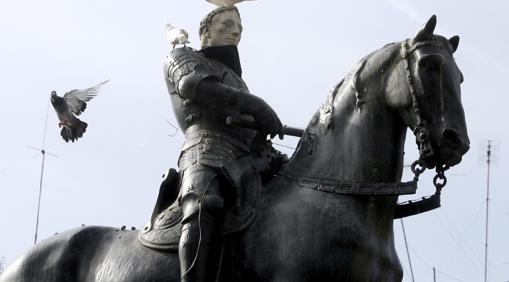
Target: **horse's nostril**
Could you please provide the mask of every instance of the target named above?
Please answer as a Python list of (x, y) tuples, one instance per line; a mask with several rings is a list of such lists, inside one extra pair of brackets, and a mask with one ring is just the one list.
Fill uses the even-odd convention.
[(464, 143), (460, 136), (456, 131), (449, 129), (445, 129), (442, 133), (442, 135), (443, 141), (451, 146), (455, 147), (458, 146), (462, 146)]

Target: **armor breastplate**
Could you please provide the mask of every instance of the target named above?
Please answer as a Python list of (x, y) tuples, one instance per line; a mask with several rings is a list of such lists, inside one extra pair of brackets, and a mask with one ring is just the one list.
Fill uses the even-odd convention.
[[(240, 140), (249, 146), (256, 134), (254, 130), (236, 127), (232, 127), (226, 124), (226, 118), (229, 116), (239, 116), (240, 114), (237, 108), (229, 108), (223, 105), (211, 105), (198, 103), (192, 99), (187, 99), (183, 97), (195, 97), (194, 93), (179, 93), (182, 91), (195, 91), (199, 82), (204, 79), (213, 79), (230, 86), (249, 92), (247, 87), (243, 80), (232, 70), (220, 62), (206, 57), (202, 54), (190, 48), (185, 47), (175, 49), (168, 55), (165, 67), (165, 78), (168, 88), (173, 108), (180, 127), (185, 134), (187, 139), (190, 132), (200, 130), (209, 130), (215, 132), (219, 132), (223, 135), (228, 136), (232, 136)], [(180, 86), (184, 81), (191, 86), (183, 90)]]

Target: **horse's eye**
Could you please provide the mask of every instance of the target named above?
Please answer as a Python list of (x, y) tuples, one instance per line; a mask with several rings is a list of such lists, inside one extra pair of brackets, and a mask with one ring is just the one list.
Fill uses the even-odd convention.
[(442, 67), (442, 61), (440, 57), (438, 56), (427, 56), (429, 57), (422, 58), (419, 62), (419, 68), (425, 71), (426, 72), (430, 72), (439, 71)]

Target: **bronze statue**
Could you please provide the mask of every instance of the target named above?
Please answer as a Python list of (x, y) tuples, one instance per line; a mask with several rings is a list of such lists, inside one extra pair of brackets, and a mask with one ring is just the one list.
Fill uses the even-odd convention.
[[(229, 183), (221, 171), (225, 164), (233, 162), (236, 167), (242, 164), (234, 162), (250, 154), (258, 154), (261, 147), (266, 146), (265, 137), (268, 133), (273, 136), (282, 132), (282, 125), (276, 113), (261, 99), (251, 94), (241, 77), (241, 67), (237, 47), (241, 38), (242, 28), (239, 12), (235, 6), (226, 7), (220, 6), (207, 15), (200, 24), (200, 36), (202, 49), (197, 51), (187, 47), (178, 48), (171, 51), (165, 66), (165, 76), (173, 107), (180, 127), (185, 134), (185, 140), (178, 163), (181, 174), (180, 195), (179, 200), (183, 209), (182, 232), (179, 248), (179, 252), (182, 281), (204, 281), (206, 265), (212, 238), (212, 233), (225, 207), (224, 194), (230, 193), (235, 185)], [(236, 127), (227, 124), (227, 118), (249, 119), (254, 123), (262, 135), (251, 129)]]
[[(310, 282), (316, 281), (401, 281), (403, 273), (394, 245), (393, 217), (413, 214), (438, 206), (440, 194), (446, 183), (445, 170), (450, 166), (458, 164), (470, 147), (461, 99), (460, 85), (463, 77), (452, 56), (458, 47), (459, 37), (446, 38), (433, 33), (437, 18), (433, 16), (413, 38), (386, 45), (363, 58), (341, 82), (337, 84), (326, 101), (311, 119), (293, 156), (277, 175), (266, 182), (256, 203), (254, 217), (240, 232), (222, 235), (223, 247), (211, 252), (207, 264), (206, 281), (241, 281), (245, 282), (266, 281)], [(156, 244), (149, 248), (139, 243), (138, 238), (144, 231), (121, 230), (109, 227), (87, 226), (58, 234), (38, 244), (5, 271), (0, 281), (181, 281), (181, 273), (178, 255), (175, 249), (159, 249)], [(408, 206), (413, 212), (398, 212), (397, 195), (414, 193), (418, 176), (426, 168), (436, 168), (437, 172), (434, 182), (437, 191), (433, 197), (433, 205), (423, 204)], [(401, 182), (404, 146), (407, 128), (412, 128), (421, 154), (413, 167), (415, 181), (410, 185)], [(164, 194), (179, 182), (179, 177), (174, 173), (163, 181), (160, 198), (175, 198)], [(156, 204), (156, 210), (167, 208)], [(215, 203), (223, 203), (217, 197)]]

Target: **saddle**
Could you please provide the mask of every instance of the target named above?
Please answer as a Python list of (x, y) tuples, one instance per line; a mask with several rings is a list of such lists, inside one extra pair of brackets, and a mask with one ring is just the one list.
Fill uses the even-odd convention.
[[(227, 163), (220, 168), (221, 173), (233, 188), (234, 194), (232, 203), (226, 205), (226, 209), (219, 228), (221, 236), (234, 234), (246, 229), (253, 222), (255, 215), (255, 207), (262, 188), (262, 176), (259, 169), (264, 168), (268, 166), (267, 160), (259, 159), (254, 159), (251, 155), (243, 158)], [(138, 241), (143, 245), (154, 249), (170, 251), (177, 251), (181, 233), (181, 222), (183, 215), (182, 210), (177, 200), (179, 191), (180, 177), (179, 173), (175, 169), (170, 169), (161, 184), (159, 194), (149, 223), (139, 232)]]

